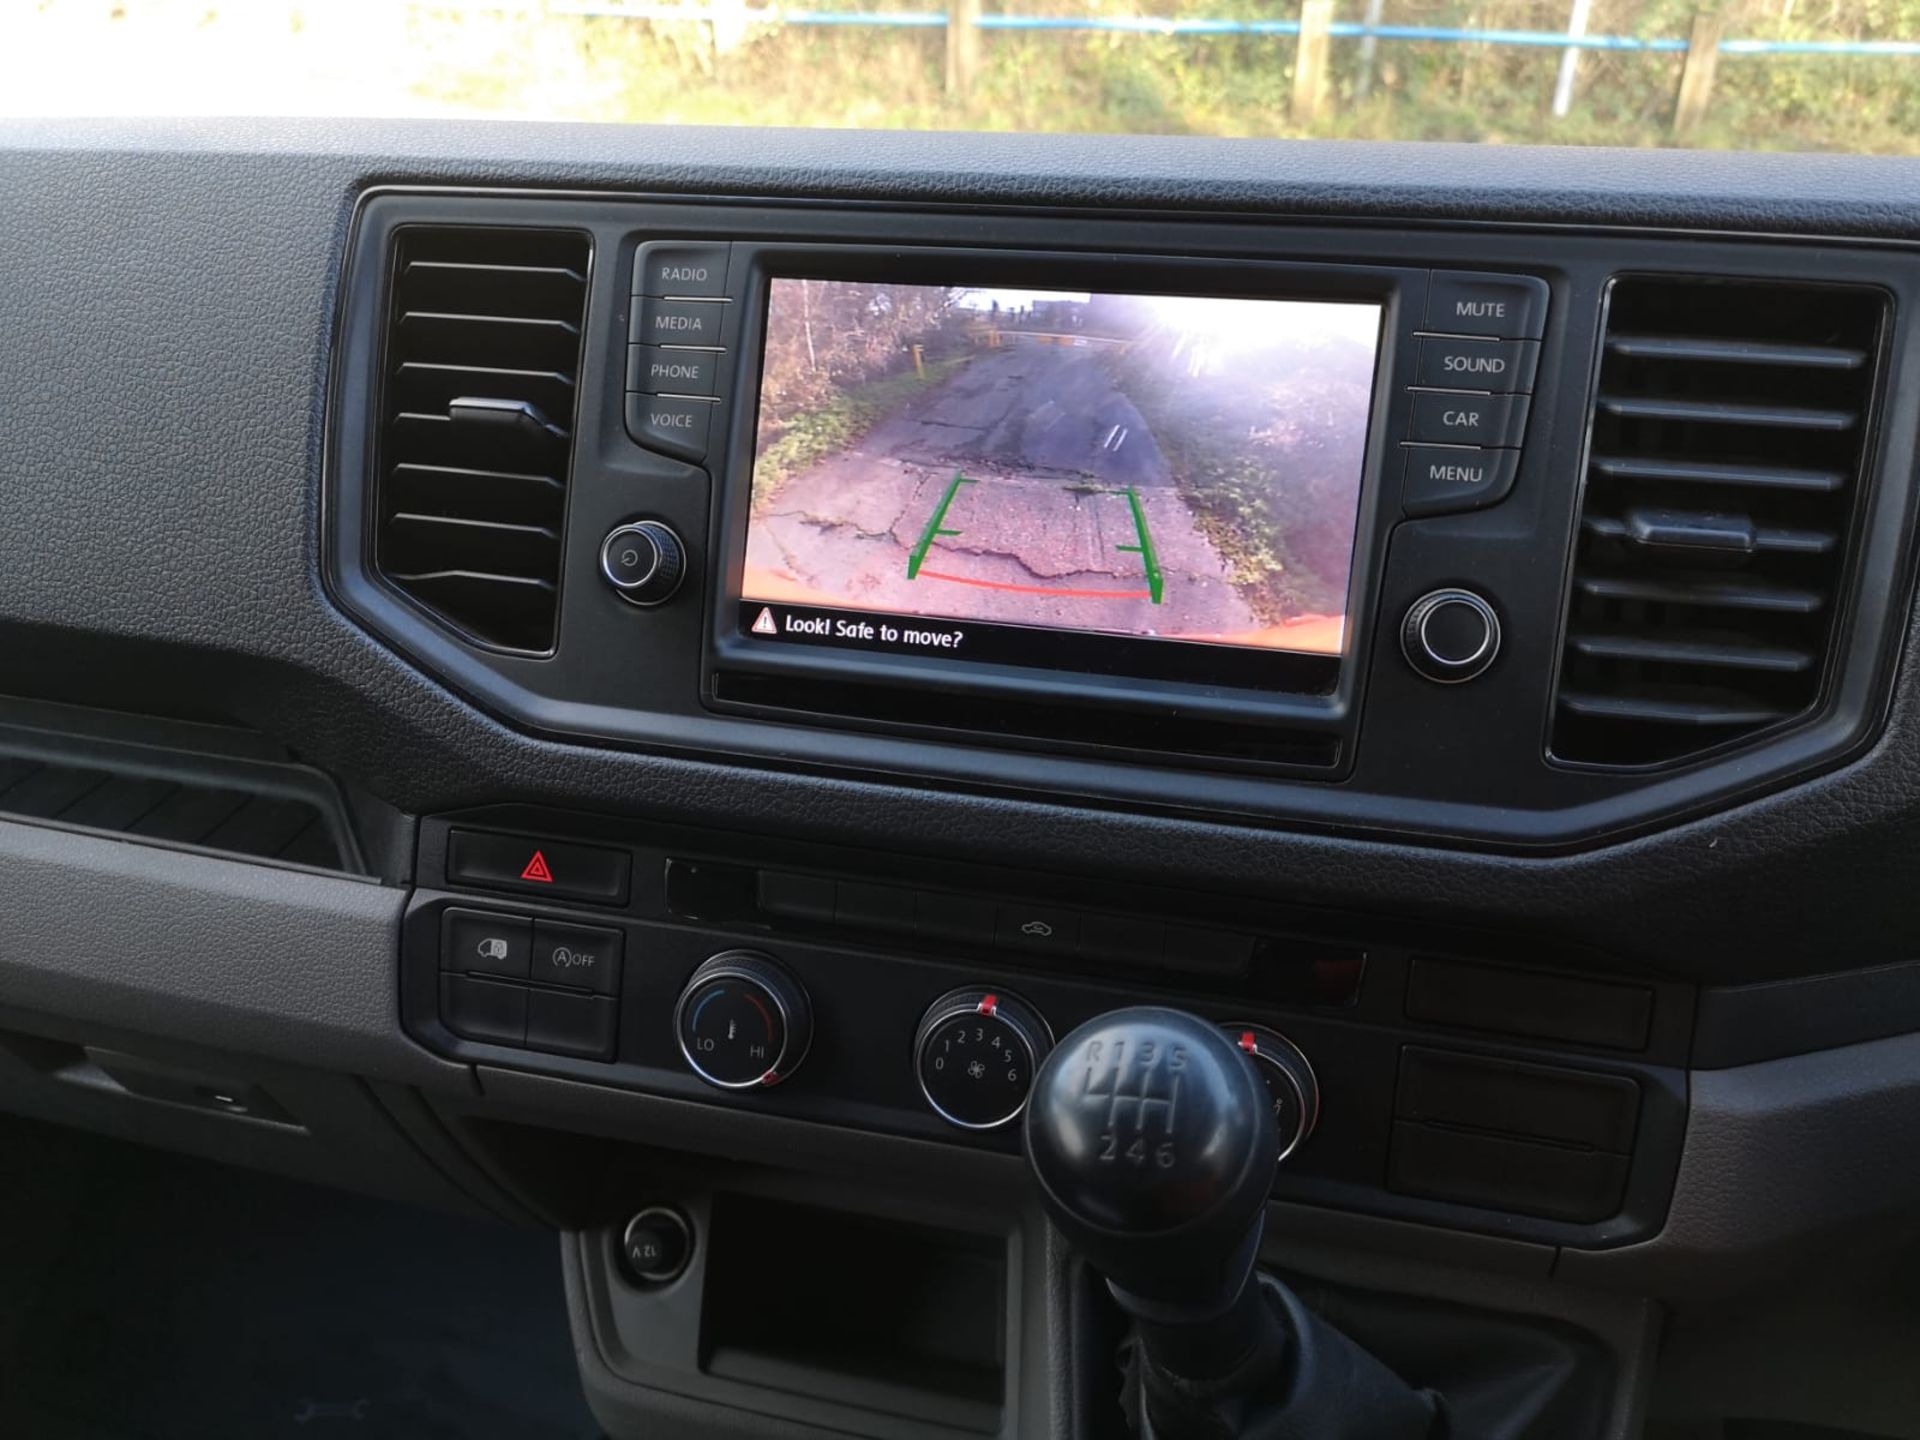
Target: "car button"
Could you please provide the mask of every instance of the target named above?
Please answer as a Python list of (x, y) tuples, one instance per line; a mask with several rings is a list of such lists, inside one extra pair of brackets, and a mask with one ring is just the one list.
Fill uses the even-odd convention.
[(1416, 441), (1514, 448), (1520, 444), (1530, 403), (1525, 396), (1435, 392), (1415, 393), (1409, 439)]
[(523, 979), (528, 975), (532, 927), (529, 919), (463, 909), (449, 909), (444, 915), (441, 965), (444, 970), (472, 972)]
[(632, 301), (632, 314), (628, 339), (630, 343), (688, 346), (703, 348), (724, 348), (731, 306), (725, 300), (684, 300), (638, 297)]
[(1427, 312), (1427, 328), (1440, 333), (1535, 340), (1543, 334), (1548, 301), (1547, 283), (1535, 277), (1439, 271), (1431, 275)]
[(686, 460), (702, 460), (706, 454), (715, 402), (710, 400), (630, 393), (626, 398), (626, 421), (629, 434), (639, 444)]
[(629, 346), (627, 388), (631, 391), (672, 395), (711, 396), (717, 394), (721, 352), (709, 350), (677, 349), (635, 344)]
[(671, 242), (654, 242), (641, 246), (635, 260), (633, 294), (669, 297), (720, 297), (726, 294), (730, 248), (727, 244)]
[(1525, 392), (1531, 389), (1538, 360), (1539, 342), (1444, 336), (1428, 336), (1421, 339), (1416, 383), (1425, 386), (1503, 393)]
[(611, 1059), (615, 1040), (616, 1002), (608, 997), (537, 990), (527, 992), (526, 1046), (533, 1049), (591, 1059)]
[(595, 927), (574, 926), (541, 920), (534, 924), (530, 976), (531, 980), (612, 995), (618, 992), (622, 958), (622, 935), (618, 931)]
[(447, 876), (452, 884), (565, 897), (610, 904), (625, 904), (629, 893), (631, 858), (629, 852), (516, 835), (455, 829), (450, 833), (447, 860)]
[(1456, 446), (1408, 445), (1403, 490), (1403, 511), (1409, 516), (1427, 516), (1478, 509), (1497, 503), (1511, 491), (1517, 472), (1521, 451), (1510, 449), (1479, 449)]

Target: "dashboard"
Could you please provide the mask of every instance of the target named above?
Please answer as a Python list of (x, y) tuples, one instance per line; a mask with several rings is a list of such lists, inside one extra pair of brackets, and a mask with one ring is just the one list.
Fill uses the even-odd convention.
[[(557, 1229), (589, 1396), (614, 1433), (753, 1433), (754, 1417), (861, 1435), (1098, 1433), (1060, 1416), (1071, 1286), (1021, 1185), (1019, 1122), (1036, 1069), (1082, 1021), (1129, 1003), (1178, 1005), (1253, 1056), (1282, 1132), (1269, 1219), (1277, 1263), (1342, 1284), (1580, 1327), (1613, 1357), (1600, 1434), (1641, 1433), (1661, 1316), (1750, 1291), (1763, 1270), (1907, 1230), (1920, 1181), (1881, 1160), (1920, 1132), (1912, 627), (1920, 221), (1912, 162), (1823, 157), (501, 125), (12, 123), (0, 129), (0, 181), (17, 203), (0, 237), (0, 463), (16, 521), (0, 529), (0, 765), (0, 1104), (30, 1115)], [(752, 1276), (816, 1233), (856, 1244), (866, 1216), (891, 1263), (944, 1299), (950, 1330), (862, 1371), (775, 1339)], [(636, 1276), (631, 1237), (693, 1253)]]

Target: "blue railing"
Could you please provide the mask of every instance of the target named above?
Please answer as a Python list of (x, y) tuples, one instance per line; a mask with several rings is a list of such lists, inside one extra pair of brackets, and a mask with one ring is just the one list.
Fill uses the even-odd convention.
[[(588, 3), (549, 3), (550, 12), (667, 21), (893, 28), (945, 28), (949, 18), (941, 11), (817, 11), (759, 7), (727, 12), (659, 4), (623, 6)], [(1336, 22), (1327, 27), (1331, 37), (1431, 43), (1466, 43), (1537, 48), (1650, 53), (1686, 53), (1687, 39), (1593, 34), (1574, 36), (1564, 32)], [(1298, 19), (1261, 19), (1065, 16), (998, 14), (980, 14), (975, 25), (985, 31), (1121, 32), (1171, 36), (1297, 36), (1301, 28)], [(1722, 54), (1920, 57), (1920, 40), (1793, 40), (1723, 39), (1717, 47)]]

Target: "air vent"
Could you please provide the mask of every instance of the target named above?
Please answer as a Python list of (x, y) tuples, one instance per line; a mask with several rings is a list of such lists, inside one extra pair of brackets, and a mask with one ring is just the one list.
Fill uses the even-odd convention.
[(1552, 745), (1556, 759), (1612, 766), (1645, 766), (1673, 762), (1803, 716), (1820, 702), (1859, 504), (1886, 298), (1873, 289), (1634, 277), (1618, 281), (1612, 293), (1577, 546)]
[(470, 639), (501, 649), (544, 653), (554, 647), (566, 488), (570, 465), (589, 249), (588, 237), (571, 232), (414, 226), (401, 232), (396, 247), (386, 336), (378, 479), (376, 566), (385, 579)]

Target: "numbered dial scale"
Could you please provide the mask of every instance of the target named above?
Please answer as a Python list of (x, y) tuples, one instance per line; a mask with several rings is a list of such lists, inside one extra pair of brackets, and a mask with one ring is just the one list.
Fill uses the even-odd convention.
[(1054, 1044), (1044, 1018), (1021, 1000), (1002, 991), (971, 987), (951, 992), (932, 1003), (919, 1027), (913, 1051), (917, 1080), (930, 1107), (945, 1120), (961, 1128), (984, 1131), (1015, 1121), (1025, 1107), (1036, 1069)]
[(1311, 1135), (1318, 1118), (1320, 1095), (1316, 1077), (1305, 1055), (1289, 1039), (1264, 1026), (1229, 1023), (1220, 1027), (1253, 1061), (1272, 1102), (1280, 1143), (1278, 1160), (1283, 1161)]
[(812, 1036), (811, 1006), (804, 989), (771, 959), (750, 951), (729, 951), (713, 957), (696, 969), (679, 999), (674, 1018), (678, 1044), (690, 1067), (705, 1081), (725, 1090), (775, 1085), (792, 1074), (805, 1058)]

